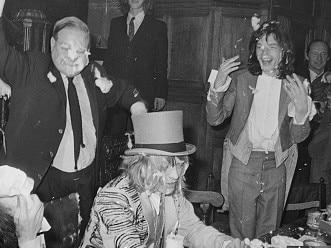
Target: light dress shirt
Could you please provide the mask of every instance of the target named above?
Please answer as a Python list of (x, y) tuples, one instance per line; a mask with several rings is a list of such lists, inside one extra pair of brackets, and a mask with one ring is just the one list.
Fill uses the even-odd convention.
[(144, 11), (142, 11), (139, 13), (135, 16), (134, 16), (130, 13), (128, 13), (127, 22), (127, 34), (129, 34), (129, 24), (130, 22), (132, 17), (135, 17), (134, 22), (133, 20), (134, 26), (134, 34), (136, 34), (136, 33), (144, 19), (145, 15)]
[(254, 96), (250, 113), (248, 119), (248, 132), (249, 138), (253, 145), (253, 150), (258, 151), (264, 151), (267, 153), (270, 151), (274, 151), (274, 147), (276, 143), (278, 136), (279, 131), (278, 128), (278, 121), (279, 105), (280, 93), (282, 84), (282, 80), (263, 74), (258, 77), (255, 90), (254, 91)]
[(324, 69), (322, 73), (318, 74), (312, 70), (310, 69), (309, 68), (310, 78), (310, 82), (313, 82), (317, 77), (321, 76), (324, 72)]
[[(80, 74), (74, 77), (73, 82), (76, 88), (78, 96), (82, 118), (83, 142), (85, 144), (85, 148), (81, 147), (79, 156), (77, 162), (77, 170), (81, 170), (89, 166), (93, 161), (95, 157), (96, 145), (96, 131), (93, 122), (91, 110), (90, 103), (84, 83), (84, 82)], [(61, 74), (65, 89), (67, 101), (66, 112), (66, 125), (63, 136), (61, 141), (57, 152), (53, 162), (53, 166), (58, 169), (65, 172), (75, 172), (74, 147), (74, 141), (70, 113), (69, 103), (67, 89), (68, 91), (68, 82), (67, 77)]]

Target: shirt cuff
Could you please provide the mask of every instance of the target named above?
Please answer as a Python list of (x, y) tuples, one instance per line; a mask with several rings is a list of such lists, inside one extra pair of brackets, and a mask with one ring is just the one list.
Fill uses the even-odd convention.
[(42, 239), (43, 241), (42, 235), (40, 235), (35, 238), (35, 239), (22, 242), (18, 241), (19, 248), (40, 248), (45, 247), (42, 244)]
[(212, 84), (210, 81), (208, 81), (210, 84), (209, 90), (207, 96), (207, 100), (210, 101), (211, 101), (211, 100), (210, 96), (212, 95), (216, 95), (218, 93), (224, 92), (228, 90), (229, 87), (232, 80), (232, 78), (228, 76), (226, 80), (225, 84), (223, 84), (220, 88), (219, 86), (216, 90), (214, 87), (214, 80)]
[(135, 103), (131, 106), (130, 111), (132, 115), (144, 114), (148, 112), (147, 111), (145, 104), (142, 102), (140, 101)]
[(310, 96), (307, 96), (308, 100), (308, 111), (302, 121), (298, 122), (295, 117), (295, 107), (291, 101), (288, 106), (288, 116), (293, 118), (293, 123), (297, 125), (303, 125), (308, 117), (310, 121), (311, 121), (316, 113), (317, 113), (317, 111), (314, 104), (313, 104), (312, 100)]

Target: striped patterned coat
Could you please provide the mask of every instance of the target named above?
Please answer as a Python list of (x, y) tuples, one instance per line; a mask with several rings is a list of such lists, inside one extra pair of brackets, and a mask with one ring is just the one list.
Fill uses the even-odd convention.
[[(149, 247), (151, 230), (149, 217), (143, 214), (149, 211), (144, 209), (140, 199), (141, 195), (133, 186), (129, 184), (129, 179), (125, 174), (107, 184), (103, 189), (99, 191), (96, 197), (91, 211), (90, 220), (80, 247), (87, 248), (132, 248)], [(224, 242), (232, 240), (232, 238), (224, 234), (209, 226), (204, 225), (194, 213), (193, 205), (181, 195), (179, 196), (169, 196), (165, 197), (164, 217), (164, 230), (165, 236), (171, 232), (174, 228), (177, 220), (179, 221), (179, 226), (178, 234), (184, 237), (184, 245), (189, 247), (198, 248), (211, 248), (222, 247)]]

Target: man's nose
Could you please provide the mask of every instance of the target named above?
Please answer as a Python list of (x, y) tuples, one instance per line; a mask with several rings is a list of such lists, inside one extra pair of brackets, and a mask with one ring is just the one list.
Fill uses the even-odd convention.
[(75, 61), (78, 57), (78, 56), (77, 52), (71, 49), (69, 49), (68, 52), (68, 57), (73, 61)]
[(169, 172), (168, 176), (173, 179), (177, 179), (179, 178), (179, 174), (175, 166), (170, 168), (169, 167)]
[(269, 55), (270, 53), (270, 49), (267, 47), (266, 46), (263, 50), (263, 55)]

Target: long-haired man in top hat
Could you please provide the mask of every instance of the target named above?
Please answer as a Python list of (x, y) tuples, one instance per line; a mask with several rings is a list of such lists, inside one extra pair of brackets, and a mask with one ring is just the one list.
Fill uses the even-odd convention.
[(133, 149), (126, 150), (122, 166), (123, 174), (110, 182), (98, 193), (91, 212), (90, 221), (85, 233), (84, 239), (81, 247), (109, 248), (140, 247), (159, 247), (176, 248), (186, 246), (194, 248), (239, 247), (244, 247), (243, 242), (219, 232), (215, 229), (202, 223), (195, 214), (191, 203), (183, 197), (184, 175), (189, 165), (188, 155), (195, 153), (196, 147), (190, 144), (185, 144), (183, 137), (183, 111), (167, 111), (163, 112), (150, 113), (132, 117), (135, 135), (135, 144)]

